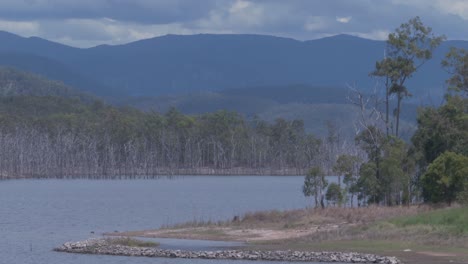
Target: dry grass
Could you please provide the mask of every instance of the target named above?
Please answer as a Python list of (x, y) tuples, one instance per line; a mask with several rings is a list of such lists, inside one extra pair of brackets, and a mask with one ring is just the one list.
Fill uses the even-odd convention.
[(424, 245), (440, 245), (468, 247), (468, 231), (468, 220), (467, 215), (468, 209), (464, 208), (437, 209), (429, 206), (391, 207), (383, 207), (374, 206), (362, 208), (352, 208), (300, 209), (283, 211), (273, 210), (247, 213), (241, 217), (235, 217), (230, 221), (212, 222), (195, 221), (166, 227), (166, 230), (178, 230), (184, 234), (195, 228), (200, 228), (205, 232), (217, 230), (221, 233), (225, 233), (229, 230), (254, 230), (259, 229), (292, 231), (308, 230), (316, 228), (316, 232), (306, 234), (306, 231), (302, 237), (292, 236), (288, 243), (303, 241), (313, 242), (359, 240), (371, 240), (375, 241), (382, 240), (392, 241), (413, 242)]
[(338, 224), (342, 223), (355, 224), (360, 224), (374, 222), (378, 220), (387, 219), (391, 217), (395, 217), (413, 215), (431, 210), (431, 208), (427, 206), (395, 207), (386, 207), (370, 206), (372, 207), (350, 208), (337, 208), (339, 207), (320, 209), (302, 209), (283, 211), (269, 211), (250, 213), (245, 214), (240, 220), (238, 224), (245, 225), (263, 225), (266, 223), (279, 224), (298, 223), (321, 224)]
[(253, 212), (247, 213), (240, 217), (236, 216), (231, 220), (227, 221), (192, 221), (174, 225), (163, 226), (163, 229), (178, 229), (187, 228), (210, 227), (250, 228), (273, 228), (275, 229), (304, 227), (310, 225), (336, 224), (340, 225), (345, 224), (362, 224), (371, 223), (380, 220), (397, 217), (414, 215), (432, 210), (430, 206), (393, 207), (386, 207), (370, 206), (372, 207), (350, 208), (332, 208), (318, 209), (312, 208), (281, 211), (277, 210)]

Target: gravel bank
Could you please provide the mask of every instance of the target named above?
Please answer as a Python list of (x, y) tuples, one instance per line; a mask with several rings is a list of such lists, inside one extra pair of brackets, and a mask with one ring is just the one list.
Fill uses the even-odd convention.
[(330, 262), (353, 263), (367, 263), (398, 264), (402, 263), (397, 258), (381, 256), (370, 254), (334, 252), (314, 252), (292, 251), (251, 251), (231, 250), (209, 251), (166, 250), (157, 248), (137, 247), (133, 247), (111, 244), (107, 239), (92, 239), (88, 240), (75, 242), (68, 242), (53, 250), (60, 252), (88, 254), (98, 254), (128, 256), (153, 257), (199, 259), (218, 259), (251, 260), (282, 261), (307, 262)]

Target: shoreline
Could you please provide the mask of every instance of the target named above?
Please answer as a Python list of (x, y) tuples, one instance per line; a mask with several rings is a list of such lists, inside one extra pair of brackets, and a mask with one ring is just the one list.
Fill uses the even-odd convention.
[(463, 217), (464, 207), (453, 207), (437, 209), (428, 206), (404, 207), (331, 208), (323, 209), (299, 209), (283, 211), (276, 210), (248, 213), (242, 216), (236, 216), (231, 220), (216, 222), (191, 222), (150, 230), (104, 233), (107, 237), (160, 238), (245, 242), (243, 249), (257, 251), (286, 251), (290, 250), (304, 252), (352, 252), (369, 253), (384, 256), (396, 256), (402, 263), (417, 264), (468, 263), (468, 255), (466, 249), (468, 245), (468, 237), (450, 233), (450, 226), (431, 226), (424, 224), (417, 224), (413, 226), (398, 225), (398, 221), (454, 215)]
[(347, 263), (366, 263), (389, 264), (399, 264), (403, 263), (395, 257), (390, 257), (352, 252), (348, 253), (344, 252), (330, 252), (324, 251), (320, 252), (304, 251), (283, 251), (279, 250), (273, 251), (251, 250), (227, 250), (205, 251), (175, 250), (160, 249), (155, 247), (133, 247), (113, 244), (106, 239), (89, 239), (89, 240), (74, 242), (68, 242), (53, 250), (59, 252), (85, 254), (93, 254), (140, 257), (173, 258), (198, 259), (239, 260), (285, 261), (292, 262), (317, 262), (326, 263), (330, 262)]
[(44, 175), (40, 174), (25, 174), (12, 176), (10, 175), (0, 174), (0, 180), (31, 179), (95, 179), (110, 180), (114, 179), (118, 180), (125, 179), (155, 179), (163, 177), (194, 176), (247, 176), (279, 176), (303, 177), (306, 173), (306, 169), (297, 169), (293, 168), (281, 169), (262, 169), (242, 168), (220, 169), (207, 168), (191, 169), (180, 169), (160, 168), (149, 173), (145, 172), (129, 172), (127, 173), (117, 172), (105, 174), (99, 173), (89, 173), (88, 171), (68, 173), (61, 175), (52, 172)]

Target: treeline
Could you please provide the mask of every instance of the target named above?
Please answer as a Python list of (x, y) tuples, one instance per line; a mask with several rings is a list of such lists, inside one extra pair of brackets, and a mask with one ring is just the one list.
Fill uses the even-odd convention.
[(131, 108), (117, 108), (98, 101), (91, 103), (84, 103), (77, 99), (55, 97), (23, 96), (0, 97), (0, 171), (3, 178), (32, 177), (121, 177), (150, 176), (175, 173), (192, 174), (304, 174), (306, 169), (323, 159), (326, 149), (320, 140), (305, 131), (303, 121), (278, 119), (273, 124), (257, 119), (247, 120), (237, 113), (222, 111), (195, 116), (185, 115), (173, 108), (164, 114), (152, 112), (144, 112)]

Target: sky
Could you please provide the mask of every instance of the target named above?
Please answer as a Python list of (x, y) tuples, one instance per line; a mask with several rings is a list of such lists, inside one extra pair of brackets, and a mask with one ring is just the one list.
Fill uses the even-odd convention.
[(262, 34), (286, 37), (302, 40), (309, 40), (344, 33), (371, 39), (384, 40), (390, 32), (414, 16), (420, 16), (424, 24), (433, 28), (435, 34), (443, 34), (449, 39), (468, 40), (468, 0), (0, 0), (0, 29), (26, 37), (35, 36), (77, 47), (90, 47), (102, 44), (115, 45), (168, 34), (196, 34), (203, 33), (226, 34)]

